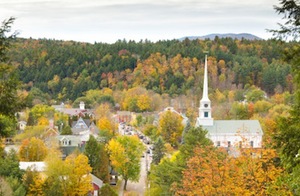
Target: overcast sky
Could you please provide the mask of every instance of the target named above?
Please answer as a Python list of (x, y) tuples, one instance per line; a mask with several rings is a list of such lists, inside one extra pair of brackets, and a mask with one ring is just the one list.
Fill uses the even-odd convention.
[(266, 32), (266, 29), (278, 29), (277, 23), (281, 21), (282, 16), (276, 14), (273, 6), (278, 4), (279, 0), (0, 0), (0, 21), (7, 19), (11, 16), (17, 17), (13, 27), (20, 32), (19, 37), (25, 37), (70, 40), (89, 42), (102, 42), (113, 43), (119, 39), (134, 40), (138, 41), (147, 39), (155, 42), (159, 40), (179, 38), (187, 36), (197, 36), (215, 33), (250, 33), (262, 38), (267, 39), (272, 37), (271, 33)]

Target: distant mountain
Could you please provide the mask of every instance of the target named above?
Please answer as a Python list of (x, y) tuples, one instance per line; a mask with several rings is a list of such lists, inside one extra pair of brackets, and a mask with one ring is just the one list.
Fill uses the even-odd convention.
[(226, 33), (228, 34), (210, 34), (202, 36), (191, 36), (183, 37), (179, 39), (181, 41), (187, 38), (191, 40), (198, 39), (202, 39), (202, 40), (206, 39), (210, 39), (213, 40), (217, 35), (220, 38), (229, 38), (241, 40), (243, 38), (249, 40), (262, 40), (262, 38), (256, 36), (251, 34), (246, 33), (236, 34), (230, 33)]

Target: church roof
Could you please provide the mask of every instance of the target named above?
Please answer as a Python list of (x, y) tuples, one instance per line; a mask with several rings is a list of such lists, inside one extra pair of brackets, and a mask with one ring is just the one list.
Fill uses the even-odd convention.
[(241, 134), (245, 135), (246, 134), (256, 134), (263, 135), (263, 133), (262, 129), (258, 120), (214, 120), (213, 122), (213, 126), (201, 126), (209, 132), (207, 133), (211, 135), (222, 134), (226, 134), (230, 135)]

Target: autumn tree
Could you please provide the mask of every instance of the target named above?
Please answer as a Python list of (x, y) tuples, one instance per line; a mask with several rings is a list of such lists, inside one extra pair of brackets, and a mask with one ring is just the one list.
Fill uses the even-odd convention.
[(205, 147), (199, 147), (195, 149), (194, 156), (190, 158), (187, 164), (187, 168), (183, 173), (182, 184), (173, 184), (173, 188), (176, 190), (176, 195), (268, 195), (268, 187), (271, 187), (282, 172), (282, 168), (278, 167), (278, 163), (276, 161), (277, 156), (275, 150), (266, 149), (257, 150), (254, 154), (252, 149), (241, 152), (240, 156), (235, 158), (236, 157), (231, 156), (223, 149), (210, 146)]
[(30, 139), (31, 140), (27, 139), (23, 140), (19, 150), (19, 156), (21, 161), (43, 161), (46, 156), (47, 156), (48, 150), (46, 146), (43, 141), (37, 138), (34, 137)]
[(158, 131), (162, 136), (165, 141), (177, 147), (181, 139), (182, 132), (184, 127), (182, 123), (182, 117), (177, 114), (170, 111), (166, 111), (160, 116), (159, 123)]
[(107, 141), (111, 139), (115, 134), (115, 130), (117, 129), (117, 125), (109, 118), (104, 116), (105, 117), (100, 118), (97, 122), (97, 125), (100, 131), (100, 136), (105, 137)]
[[(195, 149), (195, 155), (189, 160), (187, 164), (187, 169), (183, 173), (182, 184), (182, 188), (177, 184), (172, 185), (175, 187), (176, 193), (175, 195), (230, 195), (234, 193), (238, 195), (244, 194), (243, 190), (240, 189), (239, 183), (243, 183), (236, 177), (239, 177), (239, 170), (234, 170), (238, 168), (232, 168), (233, 164), (232, 160), (227, 158), (227, 152), (223, 151), (212, 146), (206, 146), (208, 147), (201, 148), (199, 147)], [(233, 171), (230, 170), (233, 169)]]
[(140, 172), (141, 168), (140, 162), (140, 158), (144, 150), (144, 147), (137, 137), (133, 136), (118, 136), (118, 137), (111, 140), (109, 142), (107, 146), (107, 149), (109, 153), (112, 166), (122, 177), (125, 181), (124, 186), (124, 190), (126, 190), (128, 180), (134, 181), (138, 181), (139, 179)]
[(46, 160), (47, 169), (46, 171), (47, 177), (44, 183), (43, 192), (47, 195), (61, 195), (65, 196), (69, 195), (73, 196), (78, 195), (85, 195), (89, 193), (92, 189), (92, 178), (90, 174), (92, 170), (88, 163), (88, 159), (85, 155), (81, 154), (76, 155), (72, 154), (67, 157), (64, 162), (61, 158), (61, 154), (58, 150), (52, 149), (51, 156), (48, 156)]
[(92, 170), (88, 163), (88, 159), (85, 155), (81, 154), (77, 156), (71, 155), (66, 158), (65, 162), (66, 166), (70, 172), (68, 176), (68, 184), (70, 184), (71, 185), (65, 188), (67, 189), (64, 189), (64, 194), (69, 195), (84, 195), (88, 193), (92, 190), (92, 178), (90, 174)]
[(31, 108), (30, 113), (31, 111), (32, 118), (33, 118), (35, 123), (37, 123), (41, 120), (47, 118), (52, 118), (54, 117), (55, 109), (53, 107), (46, 105), (38, 104)]
[(27, 195), (43, 195), (44, 178), (43, 177), (41, 173), (37, 171), (33, 168), (28, 168), (23, 176), (23, 183), (26, 189)]
[(39, 125), (35, 126), (26, 126), (25, 131), (23, 133), (19, 134), (17, 134), (14, 138), (15, 141), (21, 141), (27, 139), (29, 139), (33, 137), (41, 139), (44, 139), (44, 135), (46, 127), (47, 126), (42, 125)]

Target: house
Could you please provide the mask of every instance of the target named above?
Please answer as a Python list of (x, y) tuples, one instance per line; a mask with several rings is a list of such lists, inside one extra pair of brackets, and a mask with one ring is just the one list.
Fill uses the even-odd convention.
[(79, 107), (80, 108), (66, 108), (63, 102), (59, 105), (52, 105), (52, 108), (53, 106), (55, 110), (65, 114), (69, 115), (70, 117), (75, 116), (79, 117), (86, 116), (94, 117), (94, 110), (90, 109), (86, 109), (85, 106), (84, 102), (80, 102)]
[(96, 175), (91, 174), (92, 178), (93, 190), (93, 194), (94, 196), (98, 196), (99, 192), (99, 191), (103, 185), (103, 181), (95, 176)]
[(122, 123), (121, 122), (127, 123), (131, 122), (132, 118), (132, 113), (129, 111), (117, 111), (117, 113), (115, 117), (116, 118), (116, 122)]
[(63, 157), (61, 158), (65, 159), (68, 155), (72, 154), (72, 152), (76, 149), (77, 149), (81, 152), (83, 152), (85, 146), (85, 142), (81, 139), (82, 137), (78, 135), (58, 135), (57, 138), (60, 148), (62, 151)]
[(220, 147), (233, 148), (231, 147), (246, 148), (262, 148), (262, 139), (263, 133), (262, 129), (258, 120), (213, 120), (212, 115), (211, 102), (208, 97), (208, 88), (207, 65), (207, 54), (205, 57), (205, 67), (204, 74), (203, 93), (201, 101), (200, 99), (199, 115), (196, 122), (196, 127), (200, 126), (204, 129), (208, 131), (207, 137), (211, 139), (215, 146)]
[(82, 132), (90, 131), (92, 133), (98, 135), (99, 131), (99, 130), (93, 121), (91, 121), (88, 119), (84, 119), (80, 117), (77, 121), (73, 121), (71, 126), (72, 134), (74, 135), (78, 135)]
[(74, 135), (78, 135), (81, 132), (85, 132), (83, 131), (89, 130), (90, 120), (88, 119), (83, 119), (80, 117), (77, 121), (73, 121), (71, 127), (72, 132)]

